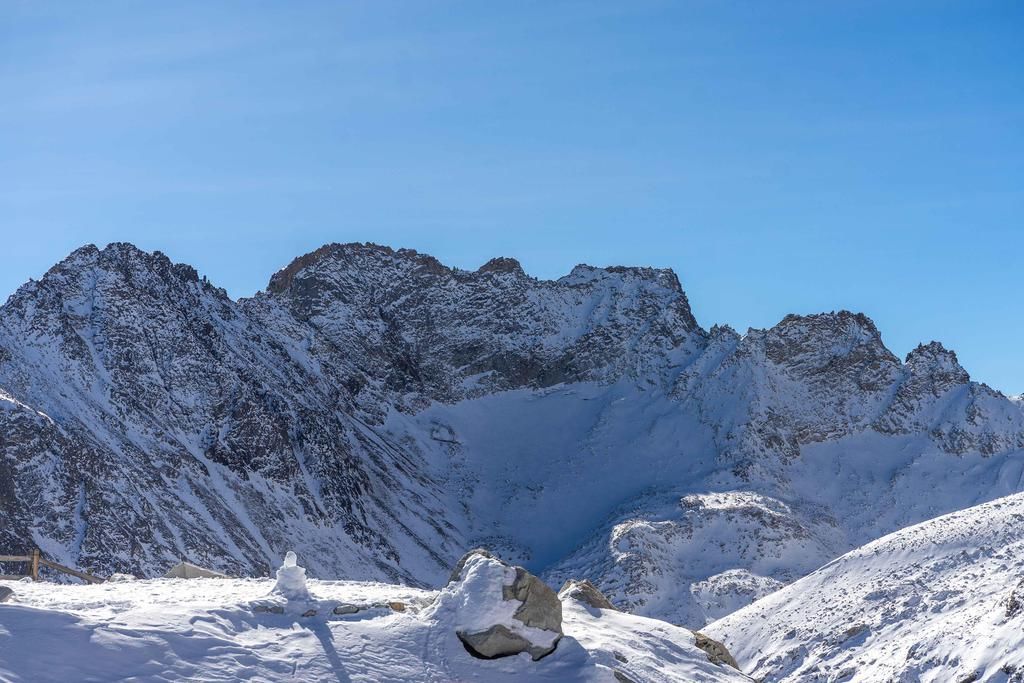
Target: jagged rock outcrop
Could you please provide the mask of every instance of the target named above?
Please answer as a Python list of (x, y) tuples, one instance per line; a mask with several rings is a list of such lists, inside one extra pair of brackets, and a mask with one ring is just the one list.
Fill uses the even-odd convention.
[[(183, 556), (231, 575), (267, 575), (286, 548), (301, 548), (311, 575), (440, 584), (462, 550), (482, 542), (553, 580), (585, 576), (620, 606), (697, 625), (812, 569), (811, 565), (896, 528), (1010, 490), (1024, 439), (1024, 410), (996, 391), (970, 381), (952, 353), (932, 342), (899, 361), (867, 317), (846, 311), (786, 318), (770, 329), (739, 334), (728, 327), (700, 328), (675, 273), (647, 268), (578, 266), (557, 281), (532, 279), (513, 258), (496, 258), (475, 271), (455, 270), (424, 254), (367, 244), (331, 244), (295, 260), (272, 277), (266, 292), (236, 302), (190, 267), (126, 244), (81, 248), (12, 296), (0, 312), (0, 543), (14, 551), (42, 544), (60, 561), (100, 573), (157, 574)], [(701, 545), (700, 563), (685, 550)]]
[(683, 624), (700, 624), (738, 609), (827, 562), (843, 549), (835, 538), (835, 524), (826, 519), (808, 520), (780, 500), (747, 491), (685, 495), (672, 511), (657, 512), (641, 507), (623, 515), (624, 519), (614, 524), (606, 538), (602, 533), (569, 557), (550, 574), (552, 580), (577, 573), (591, 573), (598, 577), (613, 601), (625, 610), (660, 614), (668, 602), (674, 619)]
[(1024, 610), (1024, 579), (1021, 579), (1016, 586), (1010, 593), (1006, 601), (1005, 614), (1007, 618), (1014, 618)]
[(729, 652), (725, 645), (696, 630), (694, 633), (696, 646), (705, 652), (711, 662), (715, 664), (723, 664), (739, 670), (740, 668), (737, 662)]
[(599, 589), (588, 580), (567, 580), (558, 593), (559, 598), (576, 600), (596, 609), (605, 609), (618, 610)]

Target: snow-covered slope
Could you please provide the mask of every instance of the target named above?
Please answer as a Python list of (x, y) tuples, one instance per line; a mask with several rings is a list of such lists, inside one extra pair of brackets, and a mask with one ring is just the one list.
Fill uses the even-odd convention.
[(382, 441), (339, 397), (337, 380), (304, 347), (310, 343), (255, 324), (233, 301), (186, 266), (171, 264), (166, 257), (119, 244), (105, 248), (85, 247), (12, 296), (0, 312), (0, 383), (19, 403), (0, 413), (6, 496), (0, 496), (0, 546), (16, 551), (35, 544), (58, 560), (104, 572), (158, 573), (182, 556), (235, 573), (263, 575), (283, 547), (292, 543), (309, 551), (315, 572), (412, 581), (441, 579), (462, 544), (446, 523), (434, 488), (401, 451)]
[(1016, 494), (903, 529), (847, 554), (785, 588), (702, 629), (726, 644), (745, 672), (758, 679), (772, 682), (867, 681), (1024, 681), (1024, 494)]
[[(280, 615), (268, 610), (272, 579), (157, 579), (89, 586), (0, 582), (16, 591), (13, 601), (0, 605), (0, 679), (14, 683), (141, 680), (262, 681), (298, 680), (351, 682), (422, 681), (449, 683), (456, 681), (519, 681), (672, 683), (681, 681), (706, 683), (750, 680), (734, 669), (710, 662), (690, 631), (650, 619), (608, 610), (595, 610), (569, 598), (563, 602), (563, 636), (554, 652), (535, 663), (527, 654), (490, 661), (472, 657), (456, 636), (451, 605), (434, 592), (387, 584), (313, 580), (308, 583), (318, 614), (306, 617), (285, 610)], [(363, 607), (357, 613), (334, 615), (334, 607), (343, 604)], [(404, 611), (390, 609), (390, 602), (401, 602)]]
[(330, 245), (297, 259), (272, 277), (266, 292), (235, 302), (189, 267), (122, 243), (102, 248), (84, 247), (10, 297), (0, 315), (0, 551), (38, 545), (57, 560), (103, 573), (159, 574), (182, 557), (238, 575), (262, 575), (287, 546), (307, 554), (311, 576), (440, 584), (452, 562), (468, 548), (483, 544), (551, 579), (590, 578), (619, 604), (639, 613), (697, 627), (809, 572), (831, 558), (902, 526), (1023, 489), (1024, 411), (996, 391), (970, 381), (954, 354), (936, 343), (924, 344), (901, 361), (888, 350), (869, 318), (848, 312), (788, 317), (772, 328), (739, 334), (726, 327), (700, 328), (676, 276), (664, 269), (579, 266), (558, 281), (531, 279), (512, 259), (495, 259), (474, 272), (448, 268), (426, 254), (371, 245)]

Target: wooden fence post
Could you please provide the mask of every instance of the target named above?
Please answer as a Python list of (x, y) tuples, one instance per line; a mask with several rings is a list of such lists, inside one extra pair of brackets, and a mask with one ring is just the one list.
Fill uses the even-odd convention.
[(38, 571), (39, 573), (40, 550), (37, 548), (35, 548), (32, 553), (31, 568), (31, 576), (34, 582), (39, 580)]

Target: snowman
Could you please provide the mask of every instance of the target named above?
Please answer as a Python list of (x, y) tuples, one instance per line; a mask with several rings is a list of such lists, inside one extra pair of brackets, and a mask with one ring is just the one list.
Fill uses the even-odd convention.
[(276, 572), (277, 581), (272, 592), (280, 595), (290, 602), (308, 602), (312, 599), (306, 585), (305, 568), (298, 566), (296, 552), (288, 551), (285, 557), (283, 565)]

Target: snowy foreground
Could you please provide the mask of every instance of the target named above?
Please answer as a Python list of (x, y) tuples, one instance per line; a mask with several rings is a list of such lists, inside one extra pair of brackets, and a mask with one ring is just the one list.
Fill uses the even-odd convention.
[[(610, 683), (744, 681), (775, 683), (883, 682), (1024, 683), (1024, 494), (1017, 494), (906, 528), (850, 552), (809, 575), (702, 629), (705, 634), (725, 645), (746, 675), (710, 657), (691, 631), (661, 621), (599, 607), (608, 604), (599, 592), (588, 598), (567, 588), (560, 597), (530, 574), (477, 550), (464, 557), (443, 590), (431, 591), (381, 583), (308, 580), (290, 552), (276, 579), (154, 579), (87, 586), (0, 581), (15, 594), (0, 606), (0, 682), (193, 680), (212, 681), (606, 681)], [(532, 650), (494, 660), (471, 656), (467, 639), (492, 633), (473, 642), (480, 647), (506, 647), (517, 638)]]
[[(53, 681), (188, 680), (217, 681), (524, 681), (750, 681), (733, 668), (711, 663), (690, 631), (651, 619), (591, 607), (570, 598), (563, 600), (563, 635), (553, 653), (535, 662), (526, 654), (488, 661), (470, 656), (455, 631), (473, 621), (502, 615), (480, 613), (495, 608), (479, 578), (433, 592), (377, 583), (309, 580), (310, 600), (292, 592), (292, 601), (272, 592), (273, 579), (156, 579), (96, 585), (67, 585), (0, 582), (15, 591), (15, 598), (0, 606), (0, 680), (31, 682)], [(335, 615), (335, 607), (345, 604), (361, 608), (352, 614)]]
[(709, 636), (725, 643), (743, 670), (758, 679), (775, 682), (898, 681), (1019, 683), (1024, 680), (1024, 494), (1017, 494), (903, 529), (845, 555), (783, 589), (702, 629)]

